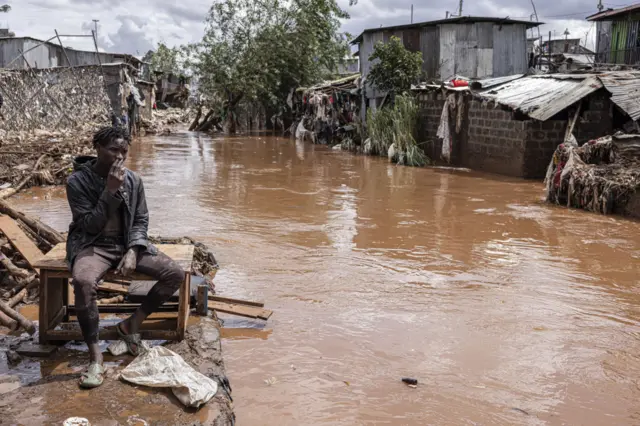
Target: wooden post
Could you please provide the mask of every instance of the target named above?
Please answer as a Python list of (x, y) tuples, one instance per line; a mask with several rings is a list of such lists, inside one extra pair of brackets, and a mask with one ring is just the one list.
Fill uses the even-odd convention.
[(62, 49), (70, 69), (79, 88), (83, 95), (86, 95), (75, 72), (74, 67), (71, 63), (66, 50), (65, 47), (64, 47), (56, 28), (56, 30), (54, 30), (56, 34), (56, 36)]
[(208, 316), (208, 285), (199, 285), (197, 289), (197, 300), (196, 311), (198, 315), (204, 316)]
[(100, 68), (101, 73), (103, 80), (103, 84), (106, 90), (106, 80), (99, 52), (97, 42), (96, 35), (94, 30), (92, 30), (92, 37), (94, 44), (96, 52), (96, 57), (98, 61)]
[(551, 31), (549, 31), (549, 36), (548, 55), (548, 72), (552, 71), (551, 70), (551, 35)]
[(180, 288), (179, 295), (179, 306), (177, 326), (177, 331), (180, 340), (183, 340), (186, 330), (189, 314), (190, 290), (191, 273), (188, 270), (185, 274), (185, 278)]

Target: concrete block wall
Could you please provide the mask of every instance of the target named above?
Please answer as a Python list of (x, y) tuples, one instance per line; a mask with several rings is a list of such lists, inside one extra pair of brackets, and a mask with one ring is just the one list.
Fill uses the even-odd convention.
[[(566, 115), (542, 122), (532, 119), (517, 119), (514, 113), (492, 103), (484, 105), (482, 101), (468, 99), (465, 114), (464, 127), (460, 134), (454, 136), (454, 153), (451, 164), (478, 170), (518, 177), (539, 179), (544, 177), (549, 162), (557, 146), (563, 142), (568, 121)], [(600, 91), (584, 100), (580, 118), (574, 129), (575, 138), (581, 143), (612, 133), (613, 124), (611, 103), (606, 92)], [(428, 141), (425, 151), (433, 160), (440, 161), (442, 142), (436, 136), (445, 99), (441, 92), (420, 95), (420, 141)]]
[(417, 138), (418, 143), (422, 143), (423, 149), (428, 157), (435, 161), (440, 160), (442, 149), (442, 140), (437, 137), (437, 132), (440, 122), (442, 112), (445, 102), (445, 98), (441, 91), (426, 93), (418, 95), (419, 107), (419, 128)]
[(526, 122), (513, 120), (512, 113), (501, 109), (496, 109), (492, 104), (488, 106), (479, 101), (473, 100), (469, 106), (469, 115), (468, 138), (465, 150), (463, 146), (462, 166), (477, 170), (514, 176), (520, 176), (522, 172), (522, 166), (525, 160), (526, 147)]

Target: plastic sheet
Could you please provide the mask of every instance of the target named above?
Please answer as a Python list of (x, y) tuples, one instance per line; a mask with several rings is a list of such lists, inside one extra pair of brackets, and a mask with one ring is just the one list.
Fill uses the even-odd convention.
[(183, 405), (190, 407), (199, 407), (213, 398), (218, 390), (218, 383), (195, 370), (189, 365), (176, 353), (162, 346), (158, 346), (139, 356), (123, 370), (120, 376), (123, 380), (140, 385), (152, 387), (171, 387), (174, 394)]

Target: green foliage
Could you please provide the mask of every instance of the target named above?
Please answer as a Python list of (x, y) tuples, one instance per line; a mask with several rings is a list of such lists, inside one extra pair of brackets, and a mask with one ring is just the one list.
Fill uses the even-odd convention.
[(292, 89), (313, 84), (322, 78), (326, 70), (334, 70), (348, 51), (347, 39), (338, 33), (341, 19), (348, 18), (347, 13), (338, 6), (336, 0), (218, 0), (212, 5), (206, 20), (207, 26), (203, 41), (189, 46), (187, 53), (188, 61), (199, 78), (201, 91), (210, 98), (220, 98), (232, 109), (241, 99), (260, 102), (265, 106), (276, 110), (286, 105), (286, 98)]
[(379, 42), (376, 45), (372, 54), (369, 58), (370, 61), (379, 60), (372, 67), (367, 77), (370, 83), (381, 91), (394, 91), (399, 93), (410, 88), (411, 83), (416, 82), (421, 73), (421, 69), (423, 61), (421, 52), (410, 52), (404, 46), (401, 40), (393, 35), (387, 43)]
[(11, 11), (11, 6), (7, 4), (0, 6), (0, 12), (5, 13), (9, 13), (7, 12)]
[(429, 159), (418, 145), (414, 137), (417, 124), (418, 108), (415, 100), (410, 94), (404, 94), (396, 97), (394, 106), (383, 108), (374, 113), (371, 110), (367, 111), (367, 125), (371, 142), (372, 154), (387, 155), (392, 144), (394, 145), (395, 153), (392, 160), (402, 165), (416, 166), (420, 167), (429, 163)]
[(157, 49), (148, 51), (145, 55), (142, 60), (151, 63), (151, 70), (155, 72), (161, 72), (164, 74), (180, 74), (184, 72), (181, 66), (182, 49), (178, 47), (171, 48), (162, 43), (159, 43)]

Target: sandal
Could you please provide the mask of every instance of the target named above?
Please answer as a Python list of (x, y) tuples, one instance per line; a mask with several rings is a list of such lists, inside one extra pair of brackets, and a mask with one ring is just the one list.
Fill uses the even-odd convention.
[(105, 370), (102, 364), (95, 363), (91, 363), (85, 372), (82, 373), (79, 383), (79, 387), (86, 389), (90, 389), (98, 387), (103, 384), (104, 378), (104, 374)]
[(121, 328), (119, 323), (116, 327), (117, 332), (119, 337), (126, 345), (129, 353), (135, 357), (141, 354), (144, 350), (142, 344), (141, 337), (140, 333), (129, 334), (125, 334)]

